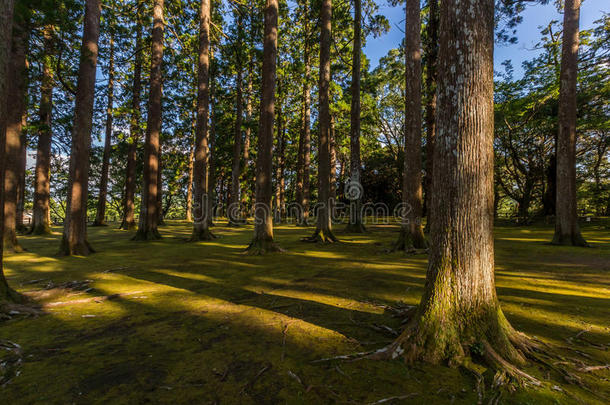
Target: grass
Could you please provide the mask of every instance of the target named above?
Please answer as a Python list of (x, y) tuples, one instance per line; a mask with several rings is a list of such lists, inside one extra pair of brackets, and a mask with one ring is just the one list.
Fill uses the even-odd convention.
[[(462, 370), (421, 364), (410, 368), (400, 361), (384, 362), (366, 360), (313, 362), (318, 359), (381, 348), (393, 339), (391, 330), (399, 330), (401, 321), (387, 308), (419, 303), (425, 277), (426, 257), (384, 253), (397, 236), (397, 227), (376, 226), (367, 235), (339, 235), (343, 243), (325, 246), (298, 242), (300, 237), (309, 235), (312, 231), (287, 225), (276, 227), (276, 239), (287, 252), (258, 257), (241, 254), (251, 238), (251, 227), (234, 228), (214, 227), (219, 238), (212, 242), (186, 243), (191, 227), (184, 222), (172, 222), (160, 229), (165, 239), (153, 242), (132, 242), (130, 233), (110, 227), (89, 229), (90, 243), (99, 252), (89, 257), (58, 258), (59, 234), (48, 237), (20, 237), (27, 253), (6, 257), (8, 281), (20, 291), (28, 293), (42, 304), (46, 315), (35, 318), (17, 318), (0, 323), (0, 339), (20, 344), (22, 352), (1, 350), (9, 369), (4, 377), (11, 380), (0, 389), (3, 404), (126, 403), (242, 404), (257, 403), (317, 404), (330, 403), (371, 403), (384, 398), (408, 396), (415, 403), (477, 404), (478, 395), (473, 378)], [(610, 364), (610, 233), (602, 224), (585, 227), (584, 234), (595, 248), (589, 249), (549, 246), (552, 230), (545, 226), (496, 228), (497, 289), (506, 315), (516, 328), (553, 345), (559, 354), (578, 357), (588, 364)], [(586, 389), (567, 382), (557, 373), (531, 365), (527, 370), (545, 381), (545, 388), (503, 392), (500, 403), (535, 404), (577, 403), (602, 404), (610, 395), (610, 370), (581, 373)], [(90, 283), (78, 284), (65, 282), (86, 280)]]

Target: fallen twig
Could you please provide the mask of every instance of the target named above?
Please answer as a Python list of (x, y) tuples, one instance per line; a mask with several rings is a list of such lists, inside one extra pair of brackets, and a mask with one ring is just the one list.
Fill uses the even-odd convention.
[(400, 396), (395, 396), (382, 399), (375, 402), (372, 402), (368, 404), (370, 405), (380, 404), (395, 400), (402, 400), (415, 396), (419, 395), (419, 393), (413, 393), (409, 394)]

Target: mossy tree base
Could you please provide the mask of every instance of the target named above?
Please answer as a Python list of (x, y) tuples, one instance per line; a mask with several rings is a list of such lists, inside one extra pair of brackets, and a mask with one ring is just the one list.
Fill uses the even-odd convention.
[(279, 245), (272, 240), (266, 239), (254, 238), (250, 244), (246, 249), (244, 253), (248, 255), (263, 255), (267, 253), (275, 253), (273, 252), (282, 253), (286, 251), (279, 246)]
[(366, 228), (362, 222), (358, 222), (354, 223), (348, 223), (345, 229), (346, 234), (347, 233), (365, 233), (367, 232)]
[(94, 221), (96, 222), (93, 222), (91, 226), (94, 227), (104, 227), (109, 226), (104, 222), (100, 222)]
[(132, 239), (134, 241), (151, 241), (163, 239), (161, 235), (156, 228), (154, 229), (147, 230), (143, 229), (139, 229), (136, 233)]
[(315, 243), (334, 243), (339, 242), (338, 238), (336, 237), (330, 229), (323, 230), (319, 228), (317, 228), (312, 236), (300, 239), (304, 242)]
[(404, 251), (405, 253), (412, 254), (423, 253), (428, 247), (427, 242), (421, 227), (417, 227), (417, 231), (413, 231), (407, 227), (401, 227), (398, 239), (394, 244), (390, 250), (390, 252)]
[(591, 247), (582, 236), (580, 232), (563, 233), (558, 231), (556, 231), (553, 238), (551, 245), (567, 246), (586, 247)]
[(71, 244), (63, 237), (60, 247), (59, 255), (64, 256), (87, 256), (96, 252), (91, 246), (88, 241), (84, 241), (72, 244)]
[(541, 382), (518, 368), (527, 363), (526, 358), (536, 359), (535, 351), (541, 351), (541, 346), (521, 333), (514, 330), (498, 307), (489, 307), (477, 316), (473, 316), (468, 319), (457, 320), (448, 313), (442, 316), (430, 310), (422, 312), (420, 307), (401, 335), (390, 345), (368, 356), (372, 359), (385, 360), (401, 358), (408, 363), (421, 362), (438, 365), (444, 363), (454, 367), (463, 367), (482, 378), (473, 363), (481, 362), (494, 371), (494, 383), (500, 385), (504, 384), (531, 385), (541, 386)]
[(4, 241), (4, 250), (5, 252), (16, 253), (22, 253), (26, 251), (20, 244), (15, 236), (11, 238), (6, 238)]
[(30, 229), (29, 234), (34, 235), (51, 235), (52, 231), (48, 224), (38, 224), (33, 226), (31, 230)]
[(208, 241), (209, 241), (213, 240), (217, 238), (209, 229), (205, 229), (201, 230), (194, 230), (192, 234), (190, 239), (187, 241), (191, 242)]
[(133, 231), (137, 230), (137, 226), (134, 221), (134, 223), (126, 223), (124, 220), (119, 227), (120, 230)]

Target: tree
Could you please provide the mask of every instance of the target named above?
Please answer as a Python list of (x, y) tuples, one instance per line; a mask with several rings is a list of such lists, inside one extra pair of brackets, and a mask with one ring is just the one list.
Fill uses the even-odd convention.
[(28, 73), (27, 62), (27, 53), (29, 38), (29, 11), (25, 11), (22, 7), (18, 7), (14, 14), (12, 39), (11, 60), (8, 71), (9, 78), (8, 83), (7, 115), (5, 141), (5, 148), (3, 156), (5, 160), (4, 167), (4, 226), (3, 233), (5, 249), (14, 252), (22, 252), (23, 248), (19, 244), (16, 234), (17, 216), (17, 207), (20, 178), (25, 175), (21, 167), (24, 136), (23, 118), (26, 114), (27, 80)]
[(162, 238), (157, 229), (160, 217), (158, 196), (159, 192), (158, 186), (160, 165), (159, 163), (160, 151), (161, 112), (162, 84), (163, 44), (164, 26), (164, 0), (154, 0), (152, 42), (149, 101), (148, 106), (148, 117), (146, 133), (144, 156), (144, 182), (140, 218), (138, 230), (134, 240), (154, 240)]
[(50, 184), (51, 150), (53, 133), (51, 128), (53, 99), (54, 78), (52, 66), (52, 56), (54, 52), (54, 48), (53, 25), (47, 25), (44, 29), (43, 33), (44, 39), (44, 47), (42, 65), (41, 92), (38, 115), (38, 142), (36, 156), (35, 178), (33, 212), (31, 233), (38, 235), (50, 234)]
[(424, 43), (426, 76), (425, 78), (426, 98), (425, 117), (426, 139), (426, 160), (425, 173), (426, 207), (427, 211), (426, 216), (428, 217), (427, 226), (429, 228), (429, 215), (431, 203), (431, 190), (434, 165), (434, 143), (436, 132), (436, 125), (435, 121), (436, 111), (436, 67), (438, 56), (438, 0), (428, 0), (428, 19), (426, 27), (426, 38)]
[(114, 89), (114, 38), (111, 32), (109, 40), (109, 58), (108, 73), (107, 104), (105, 134), (105, 141), (103, 155), (102, 170), (99, 189), (96, 218), (93, 224), (95, 226), (105, 226), (106, 209), (108, 186), (108, 173), (109, 169), (113, 127), (113, 111)]
[(140, 120), (141, 114), (141, 90), (142, 58), (142, 49), (143, 45), (142, 36), (142, 23), (141, 10), (142, 4), (138, 3), (136, 10), (136, 15), (135, 19), (136, 25), (135, 55), (133, 69), (132, 95), (131, 104), (130, 133), (125, 174), (125, 192), (123, 202), (123, 219), (120, 228), (127, 230), (133, 230), (136, 228), (135, 219), (135, 205), (134, 201), (136, 182), (136, 166), (138, 142), (141, 136)]
[(208, 205), (210, 204), (208, 192), (208, 166), (209, 142), (208, 129), (210, 93), (209, 88), (209, 60), (210, 38), (210, 22), (211, 14), (210, 0), (201, 0), (200, 15), (199, 50), (198, 69), (197, 113), (196, 128), (194, 178), (195, 202), (195, 218), (191, 240), (196, 241), (213, 239), (214, 235), (210, 231), (208, 217), (210, 211)]
[(273, 223), (271, 206), (272, 200), (272, 166), (275, 107), (276, 65), (277, 58), (278, 0), (266, 0), (264, 15), (263, 57), (261, 99), (257, 162), (256, 167), (256, 191), (254, 236), (248, 248), (250, 254), (261, 254), (281, 250), (273, 238)]
[[(7, 97), (8, 77), (8, 70), (12, 37), (14, 0), (0, 0), (0, 156), (3, 156), (5, 144)], [(20, 300), (20, 295), (9, 286), (4, 275), (3, 266), (3, 237), (0, 241), (0, 301), (16, 301)], [(4, 158), (0, 162), (0, 184), (4, 184)], [(0, 210), (0, 229), (4, 229), (3, 216), (3, 210)], [(0, 208), (4, 203), (4, 193), (0, 193)]]
[(72, 134), (72, 144), (70, 158), (68, 196), (63, 234), (59, 253), (66, 255), (87, 255), (94, 252), (87, 240), (87, 213), (89, 162), (95, 82), (98, 51), (98, 44), (100, 27), (101, 5), (100, 0), (87, 0), (85, 4), (85, 12), (81, 51), (74, 111), (74, 122)]
[(477, 0), (469, 2), (447, 0), (441, 2), (440, 43), (438, 71), (438, 90), (437, 139), (435, 149), (431, 228), (431, 245), (425, 289), (419, 306), (400, 337), (377, 356), (394, 358), (400, 355), (409, 361), (420, 360), (436, 363), (447, 361), (451, 364), (464, 363), (468, 357), (481, 354), (491, 367), (498, 369), (517, 379), (531, 378), (513, 366), (525, 362), (524, 353), (530, 349), (528, 339), (513, 329), (502, 313), (496, 293), (494, 279), (493, 225), (493, 50), (494, 0)]
[(331, 188), (330, 181), (331, 177), (330, 136), (331, 125), (330, 108), (330, 91), (331, 65), (330, 54), (331, 40), (332, 0), (322, 0), (320, 12), (320, 23), (321, 27), (320, 46), (319, 103), (318, 165), (318, 199), (317, 226), (313, 235), (303, 240), (311, 242), (337, 242), (336, 238), (332, 231), (331, 212)]
[(349, 193), (346, 194), (350, 200), (350, 215), (348, 224), (346, 230), (349, 232), (360, 233), (365, 232), (362, 216), (362, 196), (361, 173), (360, 146), (360, 127), (361, 105), (360, 97), (361, 81), (361, 46), (362, 38), (361, 29), (362, 21), (361, 0), (354, 0), (354, 37), (352, 71), (351, 96), (350, 156), (350, 166)]
[(556, 204), (556, 222), (555, 233), (551, 243), (561, 245), (588, 246), (580, 232), (578, 221), (576, 195), (576, 148), (577, 88), (579, 33), (580, 0), (566, 0), (564, 10), (564, 21), (560, 81), (559, 122), (559, 129), (557, 141), (557, 170), (556, 185), (557, 189)]
[(405, 36), (405, 115), (404, 146), (405, 144), (403, 175), (403, 205), (402, 224), (399, 238), (394, 247), (395, 250), (403, 250), (410, 252), (427, 247), (421, 221), (422, 217), (422, 181), (421, 142), (422, 138), (421, 131), (422, 116), (421, 97), (421, 64), (420, 5), (419, 0), (406, 0)]

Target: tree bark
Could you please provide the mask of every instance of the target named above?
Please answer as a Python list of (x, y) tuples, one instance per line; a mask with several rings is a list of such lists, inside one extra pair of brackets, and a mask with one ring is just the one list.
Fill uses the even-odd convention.
[(516, 369), (512, 363), (524, 363), (524, 356), (517, 348), (527, 348), (527, 341), (524, 336), (514, 331), (502, 313), (496, 293), (494, 279), (493, 224), (493, 138), (494, 128), (493, 83), (494, 0), (477, 0), (466, 2), (447, 0), (441, 3), (441, 14), (438, 88), (437, 141), (435, 145), (435, 161), (431, 231), (432, 238), (425, 290), (418, 309), (399, 338), (390, 346), (380, 352), (379, 357), (402, 357), (409, 361), (421, 360), (433, 363), (468, 364), (468, 357), (481, 355), (490, 366), (500, 370), (517, 379), (521, 379), (525, 374)]
[(565, 0), (562, 54), (560, 76), (559, 126), (557, 149), (557, 174), (556, 219), (555, 233), (552, 243), (559, 245), (587, 246), (587, 242), (583, 238), (578, 224), (576, 186), (576, 152), (577, 86), (579, 35), (580, 0)]
[(423, 249), (427, 246), (422, 227), (422, 212), (423, 198), (422, 194), (421, 127), (422, 120), (421, 95), (421, 64), (420, 5), (419, 0), (406, 0), (405, 36), (405, 116), (404, 141), (405, 147), (403, 173), (402, 211), (402, 224), (398, 240), (394, 246), (394, 250), (403, 250), (407, 252), (414, 252), (418, 249)]
[(11, 59), (8, 70), (8, 86), (7, 113), (4, 158), (4, 227), (3, 231), (4, 239), (4, 249), (11, 252), (22, 252), (23, 250), (17, 239), (16, 227), (17, 223), (17, 204), (21, 170), (22, 143), (24, 139), (24, 133), (23, 118), (26, 113), (27, 105), (26, 101), (27, 93), (27, 52), (29, 37), (28, 19), (20, 13), (15, 15), (13, 25)]
[(361, 180), (360, 136), (360, 126), (361, 104), (360, 96), (361, 82), (361, 29), (362, 21), (361, 0), (354, 0), (354, 35), (352, 68), (351, 101), (350, 144), (350, 177), (346, 186), (346, 196), (350, 201), (350, 213), (349, 220), (346, 231), (353, 233), (362, 233), (366, 231), (363, 223), (362, 212), (362, 204), (363, 190)]
[(53, 135), (51, 126), (52, 122), (52, 114), (54, 81), (52, 65), (52, 57), (54, 50), (53, 27), (48, 25), (44, 30), (44, 53), (42, 65), (41, 94), (39, 109), (38, 141), (36, 159), (34, 200), (33, 207), (33, 219), (31, 233), (37, 235), (51, 234), (51, 230), (49, 221), (50, 213), (50, 170), (52, 139)]
[(273, 232), (273, 224), (271, 208), (272, 198), (272, 173), (273, 141), (275, 110), (276, 67), (277, 59), (278, 17), (278, 0), (265, 0), (264, 21), (263, 57), (261, 99), (257, 162), (256, 169), (256, 192), (254, 236), (247, 250), (252, 254), (263, 254), (267, 252), (282, 250), (274, 243)]
[(125, 193), (123, 203), (123, 220), (120, 229), (129, 230), (136, 230), (135, 213), (135, 201), (137, 152), (138, 144), (141, 134), (140, 122), (141, 114), (141, 76), (143, 59), (142, 54), (142, 21), (140, 7), (136, 8), (136, 30), (135, 53), (133, 83), (132, 91), (129, 146), (128, 146), (126, 170), (125, 181)]
[(106, 206), (108, 182), (108, 176), (110, 160), (111, 144), (112, 140), (114, 84), (114, 41), (113, 34), (111, 34), (110, 41), (108, 77), (107, 102), (107, 106), (105, 130), (105, 142), (103, 154), (102, 169), (99, 190), (96, 218), (92, 226), (105, 226)]
[[(21, 145), (18, 165), (19, 171), (17, 190), (16, 222), (16, 231), (20, 233), (27, 233), (28, 229), (24, 223), (25, 200), (26, 182), (27, 149), (28, 145), (27, 138), (27, 131), (23, 130), (21, 132)], [(27, 108), (25, 108), (22, 118), (22, 128), (26, 128), (28, 116)]]
[(208, 217), (209, 213), (208, 178), (208, 157), (209, 153), (208, 136), (209, 102), (210, 98), (209, 85), (209, 60), (210, 38), (210, 23), (211, 15), (210, 0), (201, 0), (200, 15), (199, 49), (198, 68), (197, 113), (196, 127), (194, 177), (195, 205), (195, 217), (191, 241), (211, 240), (215, 237), (210, 231)]
[(72, 144), (70, 160), (70, 176), (62, 242), (61, 241), (60, 253), (64, 255), (87, 255), (94, 252), (87, 240), (87, 211), (90, 146), (97, 60), (100, 25), (101, 5), (100, 0), (87, 0), (85, 4), (85, 14), (81, 52), (76, 94), (74, 125), (72, 133)]
[[(0, 0), (0, 156), (4, 156), (5, 143), (7, 99), (8, 75), (11, 44), (12, 40), (13, 12), (14, 4), (13, 0)], [(0, 238), (0, 301), (20, 301), (20, 296), (16, 291), (9, 287), (4, 274), (3, 263), (3, 238)], [(4, 159), (0, 159), (0, 184), (4, 184)], [(3, 216), (3, 210), (0, 209), (0, 230), (4, 227)], [(4, 203), (4, 193), (0, 193), (0, 208)]]
[(193, 191), (194, 169), (195, 144), (196, 128), (196, 116), (193, 122), (193, 142), (190, 148), (188, 159), (188, 177), (187, 184), (186, 207), (186, 222), (193, 222), (193, 217), (192, 213), (193, 209)]
[(142, 198), (141, 211), (138, 230), (133, 240), (153, 240), (160, 239), (161, 235), (158, 231), (159, 215), (158, 196), (159, 192), (158, 187), (160, 168), (159, 164), (160, 152), (161, 113), (162, 85), (163, 42), (164, 28), (164, 0), (155, 0), (153, 11), (152, 45), (148, 115), (144, 155), (144, 180)]
[(313, 235), (303, 240), (313, 242), (337, 242), (336, 238), (332, 231), (331, 214), (331, 189), (330, 180), (331, 176), (330, 137), (331, 122), (330, 111), (329, 88), (331, 76), (330, 50), (331, 38), (332, 0), (322, 0), (320, 12), (321, 29), (320, 42), (319, 97), (319, 120), (318, 159), (318, 196), (319, 200), (317, 212), (317, 226)]
[[(216, 82), (213, 69), (211, 69), (209, 81), (210, 83), (209, 89), (210, 87), (209, 103), (211, 103), (210, 112), (209, 145), (210, 147), (208, 161), (209, 161), (207, 173), (208, 173), (207, 188), (207, 203), (208, 213), (207, 215), (208, 227), (214, 226), (213, 222), (214, 218), (215, 208), (214, 204), (216, 199), (216, 169), (215, 156), (216, 128), (215, 97)], [(212, 68), (214, 65), (213, 52), (214, 50), (211, 44), (210, 47), (210, 64)]]
[[(311, 145), (311, 84), (310, 86), (311, 63), (309, 42), (305, 39), (303, 59), (304, 57), (305, 70), (303, 82), (303, 98), (301, 130), (299, 139), (297, 167), (297, 180), (295, 197), (298, 205), (297, 222), (297, 226), (307, 226), (309, 218), (310, 185)], [(304, 34), (307, 39), (309, 33), (309, 14), (308, 1), (304, 1)]]
[[(231, 179), (231, 186), (229, 196), (229, 204), (227, 208), (228, 226), (238, 226), (240, 221), (241, 214), (240, 199), (239, 195), (240, 189), (241, 165), (242, 132), (243, 118), (243, 94), (242, 90), (243, 78), (243, 65), (241, 51), (241, 45), (236, 47), (236, 88), (236, 115), (234, 131), (232, 164)], [(238, 28), (238, 41), (243, 41), (243, 17), (241, 12), (238, 12), (237, 20)]]
[(426, 88), (426, 103), (425, 116), (426, 138), (426, 172), (425, 177), (426, 201), (425, 199), (427, 223), (426, 228), (429, 229), (430, 219), (430, 212), (432, 192), (432, 183), (434, 164), (434, 145), (436, 133), (436, 106), (437, 102), (436, 89), (436, 83), (437, 79), (436, 68), (438, 56), (438, 0), (428, 0), (429, 12), (428, 22), (426, 28), (427, 34), (427, 38), (425, 46), (426, 58), (426, 69), (427, 71), (425, 84)]

